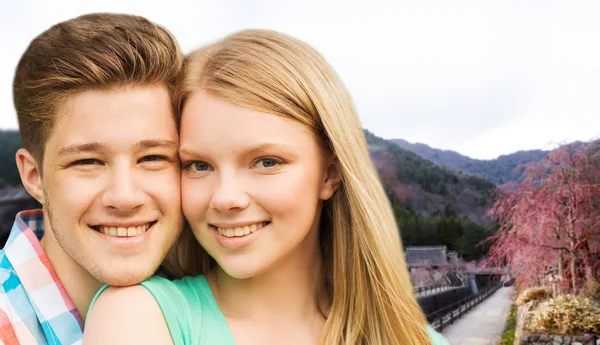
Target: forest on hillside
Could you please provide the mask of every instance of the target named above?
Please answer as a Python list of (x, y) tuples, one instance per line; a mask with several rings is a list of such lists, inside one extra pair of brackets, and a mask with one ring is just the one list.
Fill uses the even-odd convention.
[(486, 179), (461, 173), (438, 165), (375, 135), (369, 131), (365, 131), (372, 158), (377, 168), (395, 213), (404, 246), (445, 245), (452, 251), (457, 251), (464, 260), (479, 260), (487, 254), (488, 247), (480, 244), (484, 240), (495, 233), (496, 228), (486, 214), (493, 203), (493, 197), (496, 186)]

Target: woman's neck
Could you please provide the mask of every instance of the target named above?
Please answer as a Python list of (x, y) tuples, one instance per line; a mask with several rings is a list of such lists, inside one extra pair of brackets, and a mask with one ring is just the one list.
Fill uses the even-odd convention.
[(318, 317), (324, 320), (322, 310), (324, 298), (323, 293), (323, 273), (322, 262), (318, 240), (318, 231), (311, 231), (303, 243), (285, 258), (280, 261), (275, 267), (271, 267), (269, 271), (248, 279), (237, 279), (230, 276), (219, 268), (207, 277), (220, 309), (226, 317), (238, 319), (265, 320), (286, 318), (297, 321), (311, 321)]

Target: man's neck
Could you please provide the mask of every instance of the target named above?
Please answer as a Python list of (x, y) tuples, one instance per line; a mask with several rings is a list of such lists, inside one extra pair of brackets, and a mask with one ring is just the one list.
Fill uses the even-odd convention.
[(45, 230), (41, 242), (43, 248), (67, 293), (72, 300), (84, 321), (85, 319), (92, 299), (103, 284), (97, 280), (87, 271), (71, 258), (58, 243), (49, 225), (45, 222)]

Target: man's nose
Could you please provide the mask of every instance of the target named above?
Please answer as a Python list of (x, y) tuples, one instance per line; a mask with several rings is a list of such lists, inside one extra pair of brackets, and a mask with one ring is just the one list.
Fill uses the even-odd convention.
[(126, 212), (131, 211), (143, 205), (146, 199), (146, 195), (140, 187), (135, 178), (135, 174), (134, 167), (122, 166), (121, 167), (117, 167), (112, 171), (112, 175), (103, 197), (102, 201), (105, 206), (119, 211)]

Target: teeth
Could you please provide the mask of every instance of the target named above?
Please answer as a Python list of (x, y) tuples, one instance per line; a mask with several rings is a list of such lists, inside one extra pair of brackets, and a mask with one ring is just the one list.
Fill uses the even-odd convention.
[(132, 237), (143, 234), (147, 231), (151, 224), (147, 223), (136, 227), (125, 227), (103, 226), (97, 226), (98, 229), (102, 234), (114, 237)]
[(268, 222), (261, 222), (250, 225), (247, 225), (242, 227), (230, 228), (217, 228), (220, 234), (225, 237), (241, 237), (253, 233), (257, 230), (265, 226)]

